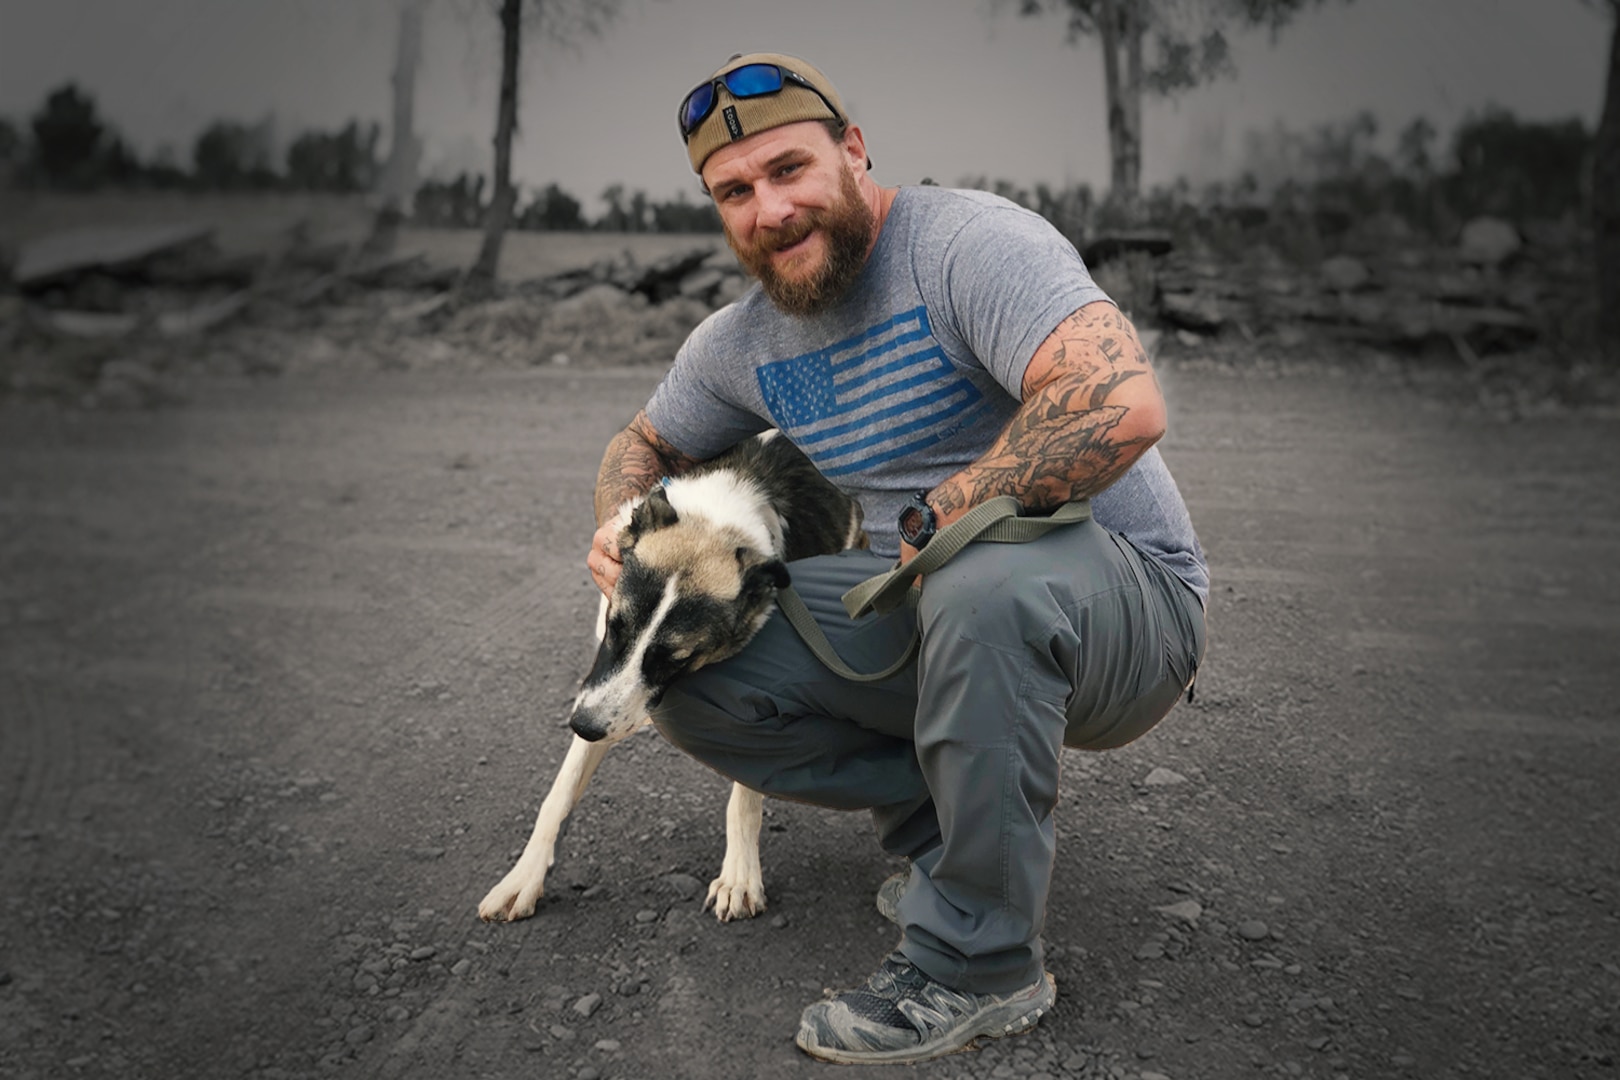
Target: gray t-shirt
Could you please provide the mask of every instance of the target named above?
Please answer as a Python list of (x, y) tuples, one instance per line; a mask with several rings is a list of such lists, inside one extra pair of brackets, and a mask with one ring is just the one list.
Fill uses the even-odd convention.
[[(1018, 410), (1023, 372), (1040, 344), (1078, 307), (1109, 298), (1096, 286), (1074, 248), (1041, 216), (988, 192), (905, 186), (897, 194), (869, 260), (847, 297), (822, 315), (796, 319), (777, 310), (757, 286), (695, 328), (646, 407), (652, 426), (678, 450), (700, 460), (712, 457), (752, 434), (775, 426), (811, 458), (822, 473), (862, 503), (873, 551), (898, 555), (897, 517), (910, 494), (935, 485), (978, 458)], [(1091, 500), (1095, 520), (1154, 556), (1206, 600), (1208, 569), (1181, 496), (1157, 449), (1151, 449), (1122, 477)]]

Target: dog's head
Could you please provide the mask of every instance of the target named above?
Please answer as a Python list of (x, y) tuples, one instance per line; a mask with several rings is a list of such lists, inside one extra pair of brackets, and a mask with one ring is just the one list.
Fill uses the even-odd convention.
[(576, 698), (570, 725), (579, 736), (592, 741), (622, 738), (639, 727), (647, 711), (680, 676), (739, 653), (768, 618), (777, 590), (789, 584), (789, 575), (781, 559), (762, 549), (740, 530), (696, 513), (679, 514), (661, 487), (654, 489), (634, 510), (618, 538), (623, 568), (605, 612), (605, 625), (596, 659)]

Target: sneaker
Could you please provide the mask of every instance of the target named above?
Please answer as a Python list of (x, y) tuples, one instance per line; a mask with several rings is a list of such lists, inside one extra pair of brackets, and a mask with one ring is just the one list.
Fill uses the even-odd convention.
[(898, 924), (898, 903), (905, 892), (909, 881), (909, 870), (895, 873), (881, 883), (875, 897), (875, 906), (880, 915), (892, 923)]
[(813, 1058), (840, 1063), (907, 1063), (924, 1061), (969, 1048), (977, 1039), (1021, 1033), (1032, 1029), (1055, 1002), (1055, 982), (1048, 972), (1028, 987), (1005, 995), (958, 992), (930, 978), (897, 950), (886, 957), (879, 969), (861, 986), (805, 1008), (796, 1038), (797, 1045)]

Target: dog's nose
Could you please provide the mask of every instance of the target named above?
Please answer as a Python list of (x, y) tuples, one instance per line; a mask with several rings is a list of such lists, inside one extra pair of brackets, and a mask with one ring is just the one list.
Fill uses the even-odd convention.
[(580, 737), (589, 742), (599, 741), (606, 736), (606, 729), (591, 716), (577, 712), (570, 718), (570, 728)]

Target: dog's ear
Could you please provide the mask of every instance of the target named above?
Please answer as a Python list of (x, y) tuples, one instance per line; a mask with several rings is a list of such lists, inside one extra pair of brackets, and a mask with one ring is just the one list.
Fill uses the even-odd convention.
[(746, 595), (759, 595), (787, 587), (791, 582), (791, 577), (785, 565), (780, 559), (764, 556), (750, 548), (741, 546), (736, 549), (736, 556), (742, 569), (742, 592)]
[(662, 485), (654, 487), (634, 510), (625, 531), (632, 542), (642, 535), (674, 524), (680, 519)]

